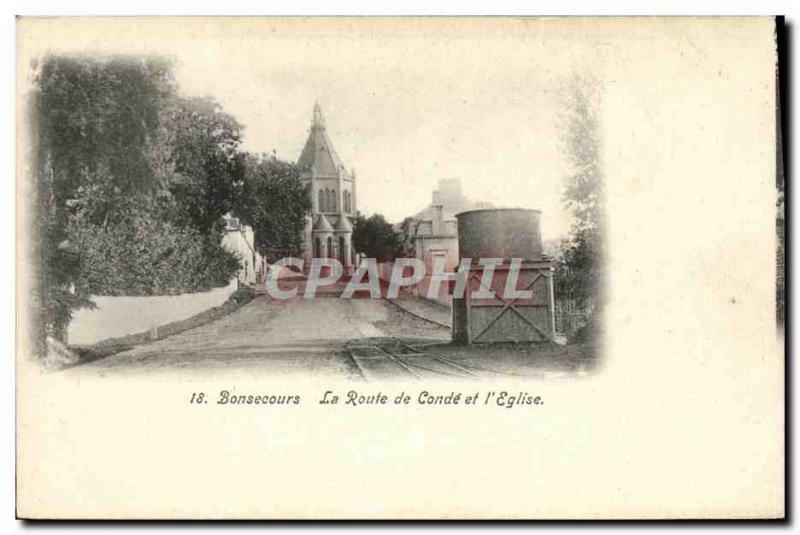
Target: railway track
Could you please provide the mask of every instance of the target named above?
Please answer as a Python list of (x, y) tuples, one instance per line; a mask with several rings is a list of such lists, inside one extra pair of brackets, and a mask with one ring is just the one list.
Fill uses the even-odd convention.
[(413, 343), (408, 343), (398, 338), (391, 337), (375, 339), (360, 339), (346, 344), (344, 348), (364, 378), (368, 380), (374, 380), (391, 378), (417, 380), (448, 377), (452, 378), (471, 379), (487, 376), (509, 376), (510, 374), (461, 362), (436, 354), (434, 344), (417, 345)]

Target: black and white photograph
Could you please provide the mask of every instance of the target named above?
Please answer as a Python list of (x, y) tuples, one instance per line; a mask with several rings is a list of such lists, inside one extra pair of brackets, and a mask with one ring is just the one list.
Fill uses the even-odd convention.
[(33, 519), (535, 519), (780, 518), (784, 514), (783, 445), (786, 202), (778, 51), (783, 18), (754, 17), (21, 17), (16, 18), (16, 171), (17, 515)]
[[(48, 367), (74, 368), (71, 373), (218, 373), (238, 368), (257, 374), (306, 373), (372, 380), (588, 373), (598, 365), (602, 279), (602, 169), (599, 152), (602, 82), (588, 70), (511, 72), (507, 67), (473, 83), (469, 99), (446, 94), (456, 72), (432, 73), (414, 60), (399, 66), (390, 91), (374, 71), (351, 72), (348, 62), (290, 72), (252, 55), (247, 58), (259, 66), (218, 82), (220, 96), (196, 92), (215, 72), (204, 58), (50, 53), (31, 63), (32, 209), (33, 266), (37, 267), (35, 318), (37, 357)], [(526, 86), (508, 102), (506, 80)], [(238, 118), (222, 104), (226, 97), (242, 108)]]

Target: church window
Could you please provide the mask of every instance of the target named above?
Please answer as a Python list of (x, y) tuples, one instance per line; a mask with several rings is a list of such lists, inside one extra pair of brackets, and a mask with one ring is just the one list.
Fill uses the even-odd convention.
[(324, 190), (320, 189), (318, 193), (318, 203), (317, 210), (321, 212), (325, 211), (325, 199)]
[(338, 205), (337, 199), (336, 192), (332, 190), (331, 193), (331, 211), (336, 212), (337, 210), (337, 203)]

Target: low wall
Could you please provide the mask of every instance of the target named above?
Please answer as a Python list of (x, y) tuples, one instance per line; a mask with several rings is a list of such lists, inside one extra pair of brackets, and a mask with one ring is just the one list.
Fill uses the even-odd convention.
[(431, 281), (431, 276), (426, 275), (415, 287), (415, 293), (420, 297), (428, 299), (451, 309), (453, 300), (449, 290), (449, 285), (446, 281), (439, 284), (438, 292), (434, 296), (430, 297), (428, 295), (429, 288)]
[[(407, 287), (401, 287), (400, 295), (407, 294), (416, 295), (423, 298), (429, 299), (441, 305), (448, 307), (452, 307), (452, 297), (448, 289), (448, 282), (443, 282), (440, 284), (438, 294), (431, 298), (428, 297), (428, 289), (431, 280), (431, 276), (426, 274), (418, 283), (411, 288)], [(388, 287), (391, 277), (394, 264), (390, 262), (378, 264), (378, 270), (382, 285), (382, 287)]]
[(68, 327), (68, 344), (75, 346), (91, 345), (104, 340), (144, 332), (169, 323), (186, 319), (212, 308), (224, 304), (237, 289), (237, 282), (234, 278), (228, 286), (204, 292), (165, 296), (99, 296), (91, 298), (97, 307), (93, 309), (78, 309)]

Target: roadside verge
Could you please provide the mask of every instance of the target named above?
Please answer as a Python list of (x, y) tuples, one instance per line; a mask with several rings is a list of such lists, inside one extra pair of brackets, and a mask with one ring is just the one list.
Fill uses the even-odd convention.
[(256, 295), (252, 288), (242, 288), (233, 292), (228, 299), (222, 304), (208, 309), (185, 319), (168, 323), (149, 330), (114, 338), (110, 338), (91, 345), (70, 346), (71, 350), (78, 355), (79, 359), (74, 366), (101, 359), (132, 348), (136, 346), (165, 338), (207, 324), (235, 311), (249, 303)]

